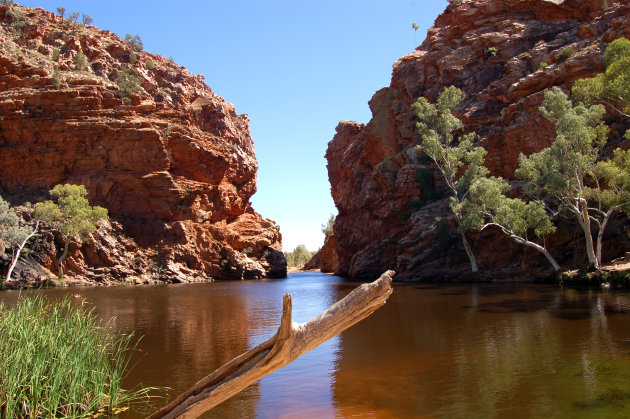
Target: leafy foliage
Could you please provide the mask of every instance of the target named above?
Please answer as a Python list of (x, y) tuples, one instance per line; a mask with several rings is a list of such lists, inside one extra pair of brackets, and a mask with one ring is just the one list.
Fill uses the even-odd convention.
[(143, 50), (143, 43), (139, 35), (135, 34), (137, 35), (132, 36), (130, 33), (125, 35), (125, 40), (132, 48), (133, 49), (138, 52)]
[(63, 20), (65, 13), (65, 8), (63, 7), (57, 7), (56, 9), (62, 20)]
[(34, 204), (34, 217), (45, 222), (61, 234), (64, 242), (64, 251), (59, 260), (60, 277), (63, 277), (63, 261), (67, 255), (69, 243), (74, 240), (83, 241), (87, 240), (90, 234), (97, 230), (97, 223), (101, 220), (108, 220), (107, 209), (97, 206), (91, 206), (86, 198), (87, 190), (83, 185), (75, 185), (68, 184), (55, 186), (49, 193), (55, 201), (51, 200)]
[(72, 12), (71, 14), (70, 12), (69, 18), (72, 22), (73, 35), (75, 32), (76, 28), (76, 24), (79, 18), (79, 12)]
[(572, 89), (572, 97), (575, 102), (587, 106), (596, 103), (603, 103), (613, 108), (626, 117), (630, 117), (630, 40), (623, 38), (619, 38), (609, 44), (604, 54), (606, 69), (604, 73), (601, 73), (591, 78), (587, 78), (576, 81)]
[(85, 71), (87, 67), (87, 59), (83, 52), (81, 51), (80, 51), (76, 54), (74, 62), (75, 66), (75, 70), (80, 71)]
[(83, 13), (82, 16), (82, 21), (84, 25), (91, 25), (93, 22), (93, 20), (91, 16), (87, 14)]
[(626, 150), (616, 149), (611, 159), (604, 161), (598, 161), (592, 174), (596, 180), (595, 187), (586, 187), (585, 194), (587, 198), (593, 200), (599, 204), (601, 209), (606, 210), (613, 209), (622, 211), (630, 216), (630, 151)]
[[(554, 123), (556, 128), (556, 138), (549, 147), (527, 157), (523, 155), (519, 156), (519, 168), (514, 175), (529, 182), (524, 190), (532, 196), (545, 196), (551, 198), (560, 205), (560, 209), (568, 210), (575, 215), (584, 232), (589, 263), (599, 268), (600, 258), (596, 257), (591, 234), (591, 216), (588, 199), (590, 193), (586, 183), (593, 178), (599, 153), (606, 140), (608, 129), (601, 120), (605, 111), (602, 105), (585, 106), (581, 105), (573, 106), (567, 95), (555, 86), (546, 92), (540, 111), (546, 119)], [(592, 220), (600, 224), (602, 220)]]
[(60, 75), (59, 66), (55, 66), (53, 73), (52, 79), (53, 87), (56, 89), (60, 89), (61, 87), (61, 79)]
[[(527, 201), (517, 198), (510, 198), (505, 195), (511, 188), (504, 179), (497, 177), (481, 177), (471, 185), (468, 196), (462, 204), (464, 215), (463, 225), (468, 229), (482, 230), (487, 227), (492, 226), (498, 227), (501, 231), (517, 243), (531, 247), (544, 254), (557, 272), (561, 268), (545, 247), (534, 240), (553, 233), (556, 229), (543, 202), (537, 200)], [(532, 231), (535, 237), (529, 238)]]
[(462, 127), (462, 122), (451, 113), (451, 109), (456, 106), (464, 100), (465, 94), (459, 89), (455, 87), (447, 87), (440, 94), (435, 104), (431, 104), (426, 98), (420, 97), (412, 105), (412, 109), (418, 119), (416, 126), (418, 132), (422, 138), (422, 142), (419, 148), (431, 158), (442, 175), (450, 193), (450, 207), (455, 217), (465, 249), (469, 257), (473, 272), (477, 272), (476, 259), (468, 243), (462, 223), (464, 215), (462, 204), (465, 198), (469, 187), (475, 180), (488, 174), (488, 170), (482, 165), (486, 152), (483, 148), (473, 145), (476, 138), (476, 133), (465, 134), (456, 139), (454, 133)]
[(316, 252), (311, 252), (306, 249), (305, 245), (297, 245), (293, 251), (289, 252), (285, 252), (285, 256), (287, 261), (288, 266), (295, 267), (299, 267), (304, 265), (310, 261)]
[(142, 77), (138, 76), (138, 74), (136, 70), (132, 68), (123, 68), (117, 75), (115, 80), (124, 98), (142, 90), (141, 84), (144, 81)]
[(22, 222), (18, 214), (10, 208), (9, 204), (0, 197), (0, 255), (4, 253), (6, 247), (11, 248), (11, 262), (6, 275), (6, 280), (9, 281), (13, 270), (16, 265), (21, 253), (29, 239), (34, 236), (37, 229), (37, 224), (33, 227)]
[(468, 198), (464, 204), (466, 211), (465, 223), (468, 228), (481, 229), (487, 221), (486, 217), (493, 223), (503, 228), (513, 234), (527, 238), (528, 232), (533, 231), (535, 235), (541, 237), (555, 232), (555, 227), (547, 213), (544, 204), (540, 201), (534, 201), (526, 202), (520, 199), (508, 197), (504, 194), (510, 190), (508, 183), (503, 178), (493, 177), (479, 179), (471, 186)]
[(331, 214), (326, 224), (322, 224), (322, 232), (323, 232), (325, 236), (325, 240), (326, 240), (333, 234), (334, 230), (335, 216)]
[(573, 55), (575, 54), (575, 50), (571, 47), (565, 47), (560, 50), (556, 55), (556, 59), (558, 63), (561, 63), (565, 61)]
[(416, 45), (417, 43), (417, 39), (416, 37), (417, 31), (419, 28), (419, 26), (415, 23), (417, 22), (413, 22), (412, 25), (412, 29), (414, 29), (414, 40)]

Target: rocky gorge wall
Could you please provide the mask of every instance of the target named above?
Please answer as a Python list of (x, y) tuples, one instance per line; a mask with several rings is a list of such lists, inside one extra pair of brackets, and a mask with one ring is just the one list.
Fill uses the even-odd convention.
[[(257, 163), (247, 115), (238, 115), (232, 105), (213, 93), (201, 76), (196, 76), (161, 56), (137, 50), (114, 34), (94, 27), (77, 24), (46, 11), (15, 6), (0, 6), (0, 193), (15, 205), (46, 199), (48, 190), (61, 182), (86, 185), (90, 202), (107, 208), (111, 218), (87, 244), (72, 243), (66, 265), (69, 275), (79, 279), (102, 283), (120, 280), (143, 282), (150, 280), (185, 281), (214, 279), (235, 279), (286, 276), (286, 261), (281, 251), (281, 237), (277, 223), (262, 217), (253, 210), (249, 200), (256, 190)], [(45, 230), (34, 245), (36, 252), (22, 264), (23, 275), (33, 275), (27, 268), (38, 268), (42, 275), (55, 272), (61, 243), (53, 233)], [(138, 89), (121, 90), (121, 77), (135, 73)], [(82, 70), (76, 65), (79, 53), (85, 55), (86, 65)]]
[[(480, 143), (488, 152), (486, 163), (492, 174), (512, 179), (520, 153), (530, 154), (547, 146), (555, 135), (552, 126), (537, 112), (545, 89), (557, 85), (568, 91), (575, 80), (593, 75), (604, 70), (603, 53), (607, 44), (617, 38), (630, 36), (630, 4), (626, 2), (593, 0), (464, 0), (458, 4), (450, 4), (436, 20), (421, 46), (395, 63), (390, 86), (377, 91), (369, 103), (373, 117), (367, 124), (345, 121), (340, 122), (326, 152), (332, 196), (339, 212), (334, 225), (335, 249), (339, 262), (336, 273), (355, 278), (373, 278), (388, 269), (396, 270), (400, 279), (438, 280), (464, 278), (470, 269), (461, 241), (453, 233), (446, 199), (435, 201), (425, 198), (441, 188), (439, 176), (425, 156), (418, 155), (414, 147), (422, 141), (415, 130), (416, 120), (409, 106), (421, 95), (433, 102), (444, 87), (455, 86), (463, 90), (468, 97), (453, 113), (464, 122), (466, 131), (477, 131)], [(495, 231), (485, 231), (472, 237), (481, 270), (491, 278), (544, 276), (550, 273), (547, 261), (536, 252), (515, 244)], [(581, 240), (568, 228), (547, 239), (554, 255), (565, 267), (575, 265), (574, 254), (582, 248)], [(628, 239), (620, 220), (609, 231), (607, 258), (615, 257), (628, 248)], [(609, 149), (622, 144), (623, 126), (608, 117), (612, 127)], [(562, 63), (555, 57), (567, 46), (575, 52)]]

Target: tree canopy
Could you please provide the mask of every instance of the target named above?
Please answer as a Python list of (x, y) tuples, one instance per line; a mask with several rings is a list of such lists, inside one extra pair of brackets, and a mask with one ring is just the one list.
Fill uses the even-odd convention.
[(35, 204), (34, 209), (34, 217), (46, 223), (61, 234), (64, 244), (64, 250), (59, 260), (60, 277), (63, 277), (63, 262), (68, 252), (68, 247), (71, 241), (76, 240), (82, 242), (86, 240), (92, 232), (97, 231), (97, 223), (101, 220), (108, 220), (107, 209), (97, 206), (91, 206), (86, 198), (87, 191), (84, 185), (56, 185), (49, 193), (53, 199)]
[(33, 227), (23, 222), (15, 211), (11, 209), (9, 203), (5, 201), (0, 196), (0, 255), (5, 253), (7, 247), (11, 249), (11, 262), (7, 271), (5, 280), (10, 281), (12, 272), (16, 265), (21, 253), (29, 239), (33, 237), (37, 231), (38, 223)]
[(316, 252), (312, 252), (308, 251), (305, 245), (299, 244), (294, 250), (290, 252), (285, 252), (285, 256), (287, 260), (287, 264), (292, 267), (299, 267), (304, 265), (310, 261)]
[(488, 170), (482, 165), (487, 152), (481, 147), (473, 145), (477, 134), (471, 133), (462, 135), (456, 138), (455, 134), (463, 125), (460, 120), (452, 114), (451, 110), (465, 99), (465, 94), (459, 89), (455, 87), (447, 87), (440, 94), (435, 104), (430, 103), (426, 98), (420, 97), (412, 105), (412, 109), (418, 119), (416, 128), (422, 139), (419, 149), (432, 159), (443, 178), (450, 193), (450, 207), (454, 215), (465, 250), (469, 258), (473, 272), (478, 272), (476, 258), (468, 242), (463, 222), (464, 214), (462, 205), (470, 186), (475, 180), (488, 174)]
[[(619, 38), (610, 43), (606, 49), (604, 56), (606, 68), (605, 72), (598, 74), (594, 77), (581, 79), (576, 81), (572, 89), (572, 97), (575, 102), (586, 106), (598, 103), (604, 104), (610, 107), (622, 115), (628, 117), (630, 116), (630, 40), (623, 38)], [(626, 132), (626, 137), (630, 136), (630, 132)]]
[(600, 105), (573, 105), (565, 93), (558, 86), (546, 91), (540, 111), (556, 127), (556, 137), (550, 146), (527, 157), (521, 153), (519, 160), (519, 168), (514, 175), (529, 182), (524, 190), (531, 195), (551, 198), (559, 205), (559, 210), (567, 210), (575, 216), (584, 233), (587, 254), (589, 263), (598, 268), (601, 261), (597, 258), (591, 233), (592, 220), (601, 227), (602, 220), (597, 219), (590, 208), (588, 199), (592, 192), (588, 186), (589, 180), (593, 179), (598, 157), (607, 137), (608, 127), (601, 121), (606, 109)]
[(323, 232), (325, 236), (325, 240), (326, 240), (333, 234), (334, 230), (334, 225), (336, 217), (335, 216), (331, 214), (326, 224), (322, 224), (322, 232)]

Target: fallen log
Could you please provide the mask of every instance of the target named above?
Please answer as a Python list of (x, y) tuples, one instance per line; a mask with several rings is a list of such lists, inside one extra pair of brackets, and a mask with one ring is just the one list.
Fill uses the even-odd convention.
[(321, 314), (305, 323), (293, 323), (292, 318), (292, 299), (290, 293), (283, 296), (283, 309), (278, 331), (272, 338), (234, 359), (202, 379), (189, 389), (173, 400), (166, 406), (151, 415), (148, 419), (169, 418), (196, 418), (270, 373), (279, 369), (367, 317), (384, 304), (392, 292), (391, 281), (395, 272), (390, 270), (382, 274), (380, 278), (371, 283), (361, 285)]

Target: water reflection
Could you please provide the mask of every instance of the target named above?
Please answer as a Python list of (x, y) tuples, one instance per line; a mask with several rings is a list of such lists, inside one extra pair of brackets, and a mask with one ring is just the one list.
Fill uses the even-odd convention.
[[(42, 292), (49, 298), (60, 299), (69, 294), (79, 293), (81, 297), (73, 300), (84, 301), (103, 319), (116, 318), (113, 326), (120, 331), (128, 333), (133, 331), (142, 338), (132, 360), (133, 370), (124, 383), (127, 389), (137, 385), (170, 387), (169, 396), (174, 397), (220, 366), (272, 336), (279, 325), (283, 294), (289, 292), (293, 295), (294, 321), (302, 322), (316, 316), (333, 302), (332, 289), (342, 279), (328, 275), (297, 274), (289, 280), (234, 282), (221, 282), (202, 284), (101, 288), (48, 289)], [(292, 417), (298, 411), (306, 417), (331, 417), (335, 415), (331, 400), (330, 378), (338, 339), (333, 339), (287, 367), (268, 376), (206, 414), (205, 418), (263, 418)], [(125, 416), (129, 418), (140, 418), (167, 402), (162, 400), (155, 404)], [(14, 304), (17, 300), (19, 292), (0, 293), (0, 298), (8, 304)]]
[(340, 343), (338, 367), (334, 375), (334, 403), (341, 417), (351, 417), (359, 412), (363, 417), (386, 418), (446, 417), (450, 418), (547, 417), (626, 417), (630, 408), (629, 317), (630, 300), (626, 294), (589, 291), (561, 290), (544, 286), (514, 285), (507, 286), (485, 285), (429, 287), (402, 285), (397, 287), (388, 304), (370, 319), (343, 334)]
[[(465, 418), (594, 417), (627, 417), (630, 410), (630, 295), (626, 292), (563, 289), (538, 285), (434, 285), (398, 284), (386, 305), (369, 318), (281, 370), (270, 375), (205, 416), (211, 418), (413, 418), (432, 417)], [(171, 395), (178, 394), (215, 368), (270, 337), (278, 327), (283, 293), (293, 293), (294, 321), (302, 322), (312, 318), (356, 287), (333, 276), (311, 273), (294, 275), (285, 280), (234, 282), (165, 286), (80, 289), (79, 294), (103, 317), (117, 316), (115, 327), (143, 335), (128, 384), (165, 385), (173, 388)], [(53, 299), (78, 290), (45, 290)], [(11, 304), (17, 298), (17, 293), (3, 292), (0, 297)], [(143, 417), (142, 411), (130, 417)]]

